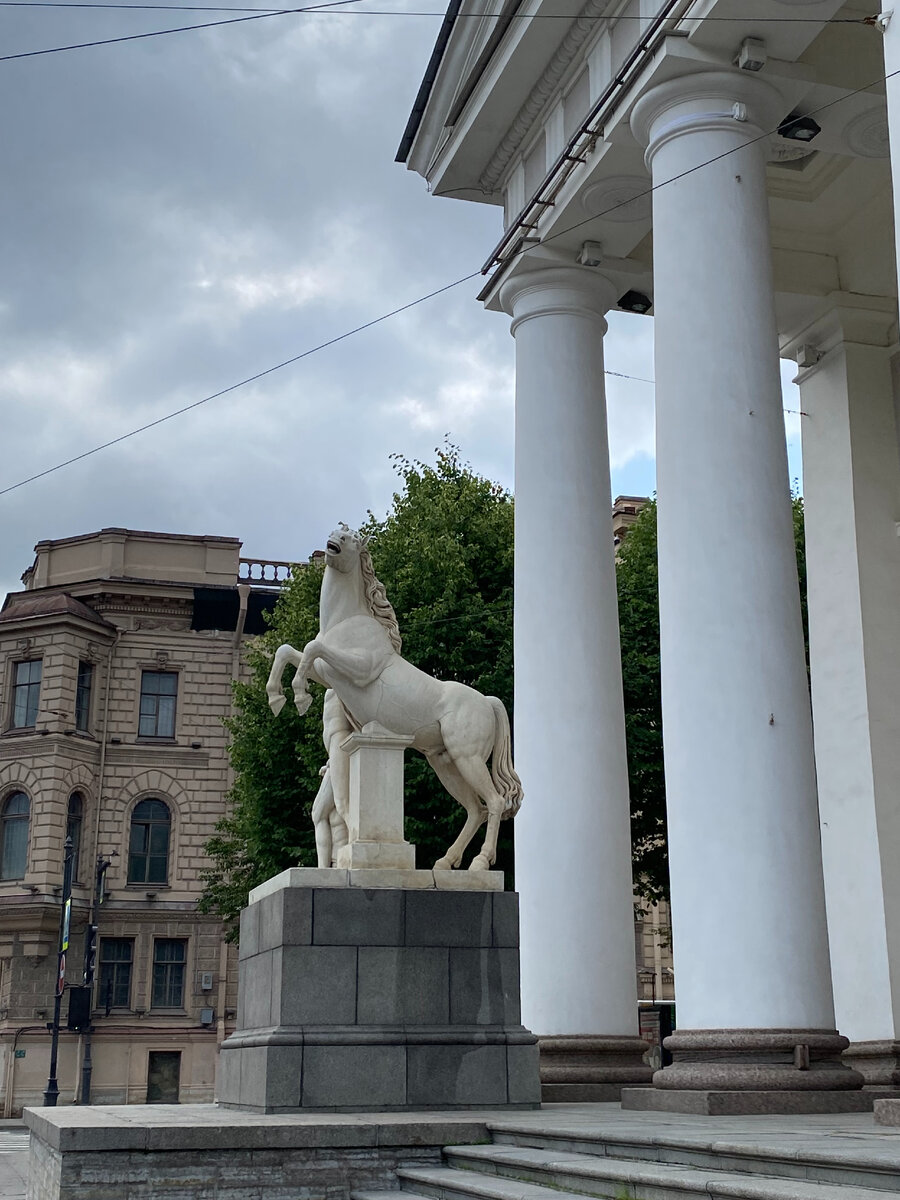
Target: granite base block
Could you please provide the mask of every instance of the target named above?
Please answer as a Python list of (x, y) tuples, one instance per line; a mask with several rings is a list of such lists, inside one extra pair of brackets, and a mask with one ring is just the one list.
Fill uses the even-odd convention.
[(241, 917), (237, 1030), (221, 1047), (217, 1096), (222, 1107), (258, 1113), (326, 1112), (530, 1108), (540, 1104), (537, 1039), (520, 1024), (517, 895), (489, 889), (374, 888), (291, 885), (293, 872), (285, 872), (278, 887), (263, 885)]
[(622, 1089), (621, 1105), (624, 1110), (680, 1113), (710, 1116), (816, 1114), (867, 1112), (872, 1111), (874, 1103), (884, 1103), (863, 1090), (851, 1091), (730, 1091), (659, 1089), (652, 1087)]

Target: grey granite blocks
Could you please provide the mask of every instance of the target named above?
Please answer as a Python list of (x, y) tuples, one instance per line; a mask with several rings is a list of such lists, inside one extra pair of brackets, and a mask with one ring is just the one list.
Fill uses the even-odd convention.
[(536, 1107), (541, 1102), (536, 1038), (522, 1027), (520, 1018), (517, 895), (494, 891), (313, 886), (267, 890), (241, 914), (238, 1030), (222, 1045), (217, 1093), (222, 1106), (264, 1113), (323, 1111)]

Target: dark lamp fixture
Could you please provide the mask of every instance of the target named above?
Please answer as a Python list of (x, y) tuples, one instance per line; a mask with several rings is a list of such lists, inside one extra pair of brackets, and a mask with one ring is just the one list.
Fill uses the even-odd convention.
[(646, 314), (652, 306), (652, 300), (646, 295), (634, 290), (628, 290), (618, 301), (618, 307), (622, 310), (639, 314)]
[(812, 117), (793, 114), (786, 118), (778, 127), (778, 135), (788, 139), (806, 143), (811, 142), (821, 131), (821, 127)]

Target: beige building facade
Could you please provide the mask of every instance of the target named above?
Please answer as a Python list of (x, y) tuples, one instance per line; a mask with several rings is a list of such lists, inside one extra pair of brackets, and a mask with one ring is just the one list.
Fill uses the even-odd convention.
[[(217, 1048), (232, 1026), (236, 1005), (236, 960), (218, 919), (197, 913), (207, 843), (223, 813), (230, 780), (224, 720), (231, 712), (231, 684), (242, 672), (241, 642), (263, 628), (262, 614), (289, 568), (241, 558), (239, 540), (106, 529), (98, 533), (37, 544), (35, 561), (23, 577), (24, 590), (9, 595), (0, 615), (0, 1080), (4, 1116), (40, 1102), (47, 1081), (55, 987), (65, 838), (73, 842), (72, 924), (65, 983), (82, 984), (84, 928), (89, 919), (98, 859), (108, 860), (97, 917), (98, 941), (92, 1013), (92, 1102), (205, 1101), (214, 1096)], [(59, 1046), (59, 1103), (79, 1098), (84, 1036), (62, 1029)], [(65, 1027), (68, 999), (64, 994), (61, 1021)]]

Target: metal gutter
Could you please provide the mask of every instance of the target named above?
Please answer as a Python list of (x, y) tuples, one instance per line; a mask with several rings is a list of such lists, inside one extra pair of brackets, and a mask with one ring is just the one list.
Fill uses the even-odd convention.
[(421, 123), (447, 45), (456, 19), (462, 4), (462, 0), (450, 0), (448, 8), (440, 27), (436, 41), (395, 158), (395, 162), (405, 163)]
[(533, 240), (539, 219), (546, 208), (553, 206), (560, 191), (577, 165), (587, 163), (587, 158), (603, 135), (603, 127), (623, 99), (626, 90), (649, 61), (660, 43), (672, 30), (664, 28), (666, 22), (682, 20), (694, 0), (669, 0), (661, 12), (657, 15), (591, 109), (583, 123), (573, 135), (536, 190), (517, 215), (480, 270), (483, 275), (488, 274), (496, 264), (499, 268), (479, 295), (478, 300), (484, 301), (511, 260), (520, 253), (526, 240)]

